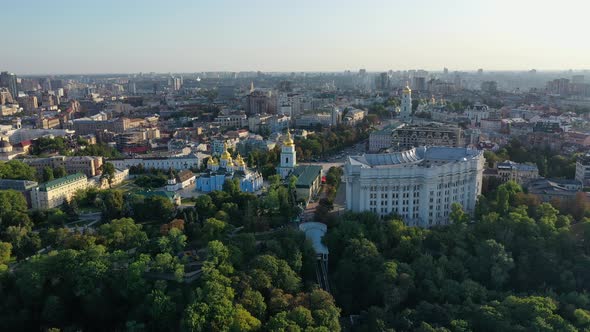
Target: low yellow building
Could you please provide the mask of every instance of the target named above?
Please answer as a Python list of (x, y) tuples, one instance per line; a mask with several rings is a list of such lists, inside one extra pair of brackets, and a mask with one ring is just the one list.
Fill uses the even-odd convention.
[(88, 181), (86, 175), (79, 173), (78, 173), (50, 181), (35, 188), (31, 191), (31, 201), (33, 209), (48, 209), (57, 207), (64, 203), (65, 200), (70, 200), (77, 190), (88, 188)]

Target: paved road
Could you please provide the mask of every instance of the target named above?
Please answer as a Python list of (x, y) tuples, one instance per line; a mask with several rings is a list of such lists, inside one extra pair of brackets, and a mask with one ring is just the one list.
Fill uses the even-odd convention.
[(335, 213), (339, 215), (343, 213), (346, 209), (346, 185), (345, 183), (341, 183), (334, 199), (334, 208), (332, 213)]

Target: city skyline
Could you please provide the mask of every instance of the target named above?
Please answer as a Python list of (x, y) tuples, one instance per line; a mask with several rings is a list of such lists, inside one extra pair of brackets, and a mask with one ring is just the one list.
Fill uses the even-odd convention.
[(430, 0), (413, 1), (335, 1), (284, 3), (262, 0), (245, 3), (237, 1), (207, 1), (196, 3), (179, 0), (164, 3), (151, 1), (121, 3), (110, 0), (92, 4), (64, 0), (50, 3), (39, 1), (10, 2), (5, 4), (7, 26), (19, 27), (17, 33), (7, 34), (4, 43), (12, 51), (2, 54), (1, 69), (22, 74), (96, 74), (100, 73), (253, 71), (276, 72), (338, 72), (363, 68), (368, 71), (401, 70), (420, 68), (428, 70), (475, 70), (483, 67), (486, 71), (590, 69), (590, 46), (584, 43), (584, 13), (590, 9), (590, 4), (579, 0), (565, 0), (555, 7), (555, 2), (525, 0), (516, 2), (507, 0), (478, 2), (459, 0), (442, 3)]

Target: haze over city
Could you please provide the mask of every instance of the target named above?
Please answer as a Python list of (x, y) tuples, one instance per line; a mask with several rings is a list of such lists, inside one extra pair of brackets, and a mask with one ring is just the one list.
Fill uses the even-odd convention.
[(72, 1), (68, 0), (46, 1), (25, 0), (21, 1), (3, 1), (4, 24), (12, 31), (4, 35), (0, 64), (11, 71), (28, 74), (235, 71), (255, 70), (284, 72), (297, 71), (334, 71), (366, 69), (370, 71), (421, 69), (432, 70), (446, 67), (456, 70), (475, 70), (480, 67), (489, 70), (557, 70), (590, 68), (590, 46), (587, 42), (589, 2), (582, 0), (549, 1), (521, 0), (474, 1), (464, 0), (440, 1), (431, 0), (401, 1), (370, 0), (366, 1), (335, 0), (323, 1), (272, 1), (268, 0), (238, 1), (225, 0), (219, 1)]
[(590, 0), (363, 0), (143, 0), (0, 0), (0, 324), (1, 331), (326, 332), (590, 332)]

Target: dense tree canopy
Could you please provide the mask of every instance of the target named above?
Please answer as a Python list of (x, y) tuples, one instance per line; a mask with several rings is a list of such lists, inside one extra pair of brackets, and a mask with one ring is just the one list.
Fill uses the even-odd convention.
[(0, 161), (0, 179), (9, 179), (28, 180), (32, 181), (36, 180), (36, 173), (35, 169), (24, 163), (18, 160), (11, 160), (6, 162)]
[(590, 229), (588, 220), (571, 227), (571, 218), (559, 214), (558, 210), (546, 203), (531, 208), (518, 204), (517, 196), (522, 192), (515, 183), (506, 183), (487, 203), (486, 212), (478, 214), (474, 223), (466, 223), (460, 206), (453, 206), (452, 225), (427, 230), (410, 227), (395, 219), (380, 221), (378, 217), (369, 213), (344, 215), (328, 233), (326, 242), (330, 250), (331, 285), (337, 302), (346, 314), (361, 314), (360, 324), (354, 329), (365, 331), (392, 329), (398, 331), (576, 331), (586, 329), (590, 299), (586, 291), (590, 285), (589, 281), (590, 253), (582, 240)]

